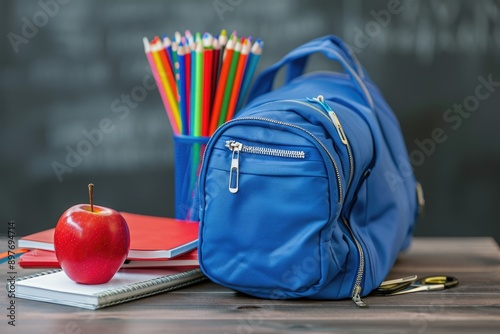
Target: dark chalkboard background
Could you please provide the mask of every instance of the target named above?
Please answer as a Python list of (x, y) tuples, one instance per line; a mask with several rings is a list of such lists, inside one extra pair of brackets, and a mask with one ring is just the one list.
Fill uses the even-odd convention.
[[(500, 1), (337, 1), (224, 0), (194, 1), (115, 1), (42, 0), (38, 1), (0, 1), (0, 52), (0, 221), (5, 225), (0, 234), (6, 234), (8, 220), (16, 220), (18, 234), (22, 235), (54, 226), (61, 213), (71, 205), (87, 201), (87, 182), (96, 183), (96, 203), (123, 211), (166, 216), (173, 216), (173, 153), (171, 131), (157, 91), (153, 89), (140, 97), (137, 93), (149, 75), (141, 41), (142, 37), (185, 30), (218, 32), (222, 28), (265, 39), (265, 49), (258, 70), (273, 63), (294, 47), (312, 38), (327, 34), (337, 34), (353, 46), (372, 78), (379, 86), (401, 123), (417, 176), (424, 186), (427, 202), (426, 211), (416, 230), (416, 235), (493, 235), (500, 241), (498, 210), (500, 179), (500, 86), (492, 87), (488, 97), (478, 100), (476, 89), (482, 79), (500, 82)], [(63, 174), (60, 182), (53, 169), (54, 162), (65, 163), (66, 155), (86, 138), (82, 132), (98, 129), (103, 119), (110, 119), (112, 128), (71, 171)], [(121, 113), (115, 113), (113, 107), (122, 97), (134, 93), (136, 98)], [(314, 57), (310, 70), (335, 68), (321, 57)], [(429, 143), (434, 131), (440, 131), (440, 142), (422, 149), (418, 143)], [(460, 115), (448, 110), (465, 103), (471, 111)]]

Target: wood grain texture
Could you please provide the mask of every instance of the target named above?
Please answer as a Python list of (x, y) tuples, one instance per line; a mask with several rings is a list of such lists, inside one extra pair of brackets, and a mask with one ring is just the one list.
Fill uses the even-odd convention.
[[(350, 300), (334, 301), (293, 300), (281, 301), (258, 299), (230, 290), (210, 282), (96, 311), (20, 299), (16, 300), (17, 314), (15, 328), (7, 324), (6, 307), (9, 301), (5, 293), (1, 295), (2, 322), (0, 326), (2, 333), (161, 333), (375, 333), (498, 333), (500, 328), (500, 250), (492, 238), (416, 238), (410, 250), (401, 255), (388, 278), (399, 277), (411, 274), (422, 276), (430, 274), (444, 274), (457, 276), (461, 282), (458, 287), (448, 290), (389, 297), (368, 296), (363, 298), (370, 308), (360, 310)], [(2, 263), (0, 275), (2, 282), (6, 282), (8, 267)], [(18, 276), (39, 271), (18, 269)], [(6, 248), (5, 237), (0, 242), (0, 249)]]

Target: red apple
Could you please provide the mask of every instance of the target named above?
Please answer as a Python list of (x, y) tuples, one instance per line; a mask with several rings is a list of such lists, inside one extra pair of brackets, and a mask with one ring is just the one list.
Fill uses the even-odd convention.
[(90, 204), (75, 205), (62, 214), (56, 226), (54, 236), (54, 244), (56, 256), (61, 267), (68, 277), (77, 283), (88, 284), (100, 284), (108, 282), (119, 269), (127, 257), (130, 245), (129, 229), (125, 220), (116, 210), (93, 205), (92, 200), (92, 192), (93, 184), (89, 185)]

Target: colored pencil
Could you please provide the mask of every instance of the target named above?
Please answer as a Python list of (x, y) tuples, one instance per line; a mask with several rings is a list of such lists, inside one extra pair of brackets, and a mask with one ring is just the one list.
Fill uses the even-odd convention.
[(0, 264), (3, 263), (7, 262), (12, 259), (13, 255), (16, 258), (29, 251), (29, 249), (21, 248), (15, 248), (17, 249), (7, 251), (7, 252), (0, 253)]
[(245, 102), (246, 96), (251, 83), (258, 64), (259, 60), (261, 56), (263, 47), (263, 43), (261, 39), (257, 39), (254, 43), (251, 49), (250, 55), (248, 56), (247, 65), (245, 71), (244, 76), (239, 95), (236, 110), (240, 110), (243, 106)]
[(180, 97), (179, 92), (180, 88), (179, 83), (177, 77), (179, 76), (179, 72), (178, 55), (177, 56), (178, 50), (178, 45), (176, 42), (172, 42), (171, 51), (172, 49), (172, 63), (173, 75), (175, 79), (177, 92), (177, 101), (179, 101)]
[(231, 38), (228, 42), (226, 46), (223, 62), (221, 69), (217, 86), (216, 94), (212, 110), (210, 122), (210, 127), (209, 132), (211, 136), (218, 126), (222, 103), (224, 97), (224, 93), (227, 80), (234, 50), (234, 42)]
[(164, 48), (163, 44), (159, 38), (158, 38), (152, 46), (157, 51), (162, 63), (164, 71), (163, 73), (165, 74), (171, 89), (176, 101), (178, 100), (178, 95), (176, 81), (174, 73), (174, 64), (169, 61), (168, 56), (167, 50)]
[[(180, 119), (180, 114), (178, 100), (179, 102), (179, 95), (178, 88), (175, 75), (175, 61), (176, 61), (173, 57), (172, 59), (174, 62), (170, 62), (168, 58), (168, 53), (161, 40), (159, 38), (153, 46), (153, 48), (158, 49), (158, 55), (160, 56), (161, 64), (163, 65), (164, 73), (168, 81), (168, 85), (167, 89), (170, 88), (174, 97), (177, 106), (173, 107), (174, 112), (177, 110), (178, 115), (177, 115), (179, 122), (179, 130), (182, 134), (182, 123)], [(176, 53), (175, 56), (176, 59)]]
[(185, 109), (186, 115), (185, 115), (187, 122), (187, 130), (184, 131), (185, 134), (189, 135), (190, 131), (190, 104), (191, 98), (190, 100), (191, 92), (191, 51), (186, 38), (182, 38), (182, 43), (184, 44), (185, 64), (185, 70), (184, 74), (185, 78), (186, 105), (186, 111)]
[[(169, 38), (166, 34), (161, 37), (156, 36), (150, 41), (144, 37), (144, 44), (145, 52), (152, 71), (173, 132), (179, 134), (194, 136), (211, 136), (217, 127), (230, 120), (243, 106), (259, 60), (262, 52), (263, 44), (259, 38), (254, 44), (250, 37), (238, 39), (237, 32), (233, 31), (229, 36), (225, 28), (215, 37), (205, 32), (202, 37), (199, 32), (192, 34), (190, 30), (185, 30), (184, 37), (178, 30)], [(192, 152), (192, 159), (199, 159), (198, 155), (201, 151), (193, 147), (196, 152)]]
[(203, 51), (204, 55), (203, 64), (203, 93), (202, 104), (202, 123), (201, 136), (208, 136), (209, 130), (210, 114), (212, 98), (211, 97), (212, 88), (213, 60), (213, 56), (214, 52), (212, 44), (213, 44), (213, 38), (209, 33), (205, 33), (203, 40)]
[(190, 30), (186, 30), (185, 33), (185, 38), (186, 38), (188, 42), (188, 46), (190, 47), (191, 51), (194, 51), (195, 48), (193, 47), (195, 40), (194, 42), (194, 38)]
[(179, 67), (179, 78), (178, 82), (179, 90), (179, 103), (181, 116), (182, 128), (182, 134), (188, 135), (189, 131), (188, 116), (187, 108), (188, 104), (188, 99), (186, 90), (187, 86), (186, 81), (186, 57), (185, 55), (186, 51), (186, 47), (181, 43), (178, 49), (177, 55)]
[(152, 46), (152, 50), (153, 58), (157, 67), (158, 72), (170, 106), (172, 110), (172, 114), (177, 125), (179, 133), (182, 133), (180, 117), (177, 98), (178, 96), (176, 88), (175, 79), (172, 70), (171, 65), (168, 61), (166, 52), (162, 45), (162, 43), (159, 39), (156, 44)]
[(211, 88), (210, 97), (212, 104), (215, 97), (216, 87), (219, 75), (219, 68), (220, 56), (221, 52), (219, 43), (218, 38), (214, 38), (213, 41), (213, 54), (212, 75), (212, 81)]
[(239, 94), (246, 65), (251, 46), (251, 40), (247, 38), (242, 46), (241, 51), (238, 62), (235, 76), (231, 91), (228, 109), (227, 114), (225, 120), (226, 122), (232, 119), (236, 111), (236, 107)]
[(162, 86), (162, 81), (159, 74), (152, 52), (150, 43), (146, 37), (144, 37), (143, 41), (145, 53), (149, 64), (155, 78), (156, 83), (168, 117), (171, 125), (172, 130), (175, 135), (180, 133), (178, 124), (175, 119), (170, 103), (166, 95), (166, 91)]
[(222, 68), (223, 58), (225, 54), (225, 51), (228, 40), (227, 33), (226, 29), (222, 29), (222, 30), (218, 38), (218, 40), (220, 48), (220, 55), (219, 59), (218, 72), (220, 72)]
[[(167, 35), (164, 35), (162, 39), (162, 42), (165, 49), (167, 53), (168, 58), (171, 64), (173, 64), (172, 48), (171, 47), (172, 43), (170, 39)], [(156, 43), (156, 41), (152, 41), (155, 43)]]
[(227, 81), (225, 87), (223, 100), (219, 117), (218, 126), (222, 125), (225, 122), (228, 111), (231, 94), (236, 72), (236, 70), (241, 50), (241, 45), (240, 41), (237, 41), (232, 58), (228, 76)]
[(195, 53), (196, 55), (196, 73), (195, 78), (196, 82), (195, 89), (195, 129), (194, 136), (201, 136), (202, 132), (201, 130), (202, 126), (202, 116), (203, 100), (202, 96), (203, 92), (203, 55), (203, 44), (201, 40), (201, 36), (198, 32), (196, 35), (196, 41), (197, 45)]
[(180, 44), (182, 40), (182, 36), (179, 31), (176, 31), (174, 35), (174, 39), (177, 44)]
[[(196, 101), (196, 52), (195, 48), (191, 47), (190, 57), (191, 71), (190, 75), (191, 79), (190, 86), (190, 102), (189, 100), (190, 106), (190, 130), (189, 134), (193, 136), (195, 135), (196, 119), (196, 109), (195, 105)], [(193, 41), (193, 47), (195, 44)]]

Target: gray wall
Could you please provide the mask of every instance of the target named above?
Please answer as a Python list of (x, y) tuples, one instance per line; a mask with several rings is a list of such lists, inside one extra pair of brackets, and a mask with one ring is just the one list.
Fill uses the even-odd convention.
[[(170, 129), (157, 90), (149, 91), (127, 105), (121, 101), (122, 96), (138, 92), (149, 75), (141, 41), (141, 37), (186, 30), (218, 32), (222, 28), (265, 39), (265, 48), (258, 70), (273, 63), (292, 48), (312, 38), (327, 34), (336, 34), (352, 44), (373, 80), (377, 83), (400, 120), (417, 176), (426, 191), (427, 209), (416, 230), (416, 235), (493, 235), (500, 241), (497, 213), (500, 183), (500, 137), (499, 124), (500, 86), (490, 87), (491, 91), (475, 90), (482, 80), (500, 81), (500, 1), (404, 1), (398, 6), (396, 1), (289, 1), (239, 0), (191, 1), (100, 1), (43, 0), (39, 1), (0, 1), (0, 52), (0, 222), (17, 221), (17, 234), (26, 234), (54, 226), (61, 213), (69, 206), (87, 201), (86, 184), (91, 181), (96, 183), (96, 203), (123, 211), (166, 216), (173, 216), (173, 147)], [(90, 152), (59, 180), (52, 167), (54, 161), (64, 163), (69, 149), (75, 149), (85, 137), (82, 132), (96, 130), (103, 119), (110, 119), (113, 127)], [(332, 66), (318, 56), (312, 69), (328, 69)], [(469, 110), (459, 114), (452, 110), (463, 103)], [(441, 131), (442, 137), (432, 139), (435, 131)]]

